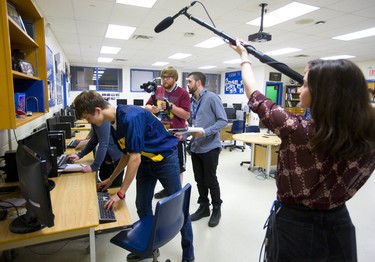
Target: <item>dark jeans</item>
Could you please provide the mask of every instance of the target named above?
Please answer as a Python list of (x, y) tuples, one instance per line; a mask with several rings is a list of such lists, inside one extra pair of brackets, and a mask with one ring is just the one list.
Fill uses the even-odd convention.
[(275, 242), (271, 238), (271, 247), (275, 250), (269, 250), (268, 254), (274, 253), (275, 258), (269, 257), (267, 262), (291, 262), (295, 261), (314, 262), (353, 262), (357, 261), (355, 229), (352, 223), (347, 209), (345, 205), (332, 210), (319, 211), (310, 209), (302, 206), (291, 206), (283, 205), (276, 216), (276, 227), (272, 228), (275, 230), (273, 237), (277, 238)]
[(212, 204), (220, 206), (222, 202), (221, 197), (220, 188), (216, 173), (218, 162), (219, 156), (221, 149), (217, 148), (205, 153), (197, 153), (191, 152), (191, 157), (195, 180), (196, 181), (199, 194), (198, 203), (201, 204), (209, 204), (208, 192), (210, 192)]
[[(146, 160), (143, 158), (138, 170), (136, 178), (136, 188), (137, 186), (136, 202), (137, 212), (140, 217), (153, 214), (152, 207), (152, 202), (154, 194), (154, 191), (157, 180), (161, 183), (167, 194), (170, 195), (182, 189), (179, 175), (180, 173), (177, 153), (177, 149), (173, 154), (167, 157), (160, 162), (154, 162), (150, 160)], [(190, 259), (194, 257), (193, 236), (191, 221), (189, 216), (187, 221), (181, 230), (181, 234), (182, 238), (181, 243), (183, 250), (183, 259)]]
[[(99, 177), (101, 181), (102, 181), (110, 177), (117, 165), (119, 161), (113, 162), (109, 156), (107, 154), (106, 157), (99, 169)], [(123, 179), (124, 171), (120, 171), (122, 172), (117, 176), (113, 182), (110, 187), (119, 187), (122, 185)]]

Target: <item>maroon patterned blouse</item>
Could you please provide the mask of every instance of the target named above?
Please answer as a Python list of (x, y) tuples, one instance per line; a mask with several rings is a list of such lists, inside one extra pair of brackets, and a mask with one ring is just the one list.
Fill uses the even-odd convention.
[(280, 147), (278, 159), (276, 180), (278, 200), (285, 204), (302, 205), (315, 209), (331, 209), (343, 204), (348, 200), (360, 189), (370, 176), (375, 168), (375, 149), (371, 153), (363, 156), (353, 161), (335, 161), (329, 156), (320, 154), (312, 149), (310, 140), (314, 131), (313, 124), (310, 120), (305, 119), (300, 115), (294, 115), (272, 102), (259, 92), (255, 91), (252, 95), (248, 103), (249, 107), (258, 114), (261, 121), (282, 140)]

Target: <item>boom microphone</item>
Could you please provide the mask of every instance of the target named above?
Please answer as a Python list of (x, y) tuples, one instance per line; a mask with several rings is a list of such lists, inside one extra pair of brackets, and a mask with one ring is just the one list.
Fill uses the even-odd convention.
[(190, 3), (191, 4), (183, 8), (177, 13), (172, 17), (171, 16), (167, 17), (160, 22), (154, 29), (155, 32), (158, 33), (162, 32), (163, 31), (169, 27), (173, 24), (174, 20), (175, 19), (182, 14), (186, 13), (187, 10), (194, 5), (197, 1), (194, 1)]

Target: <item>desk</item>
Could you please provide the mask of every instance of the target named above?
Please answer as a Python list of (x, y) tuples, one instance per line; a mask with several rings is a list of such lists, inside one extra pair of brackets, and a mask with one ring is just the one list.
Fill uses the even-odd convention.
[[(85, 235), (89, 234), (90, 244), (90, 261), (96, 261), (95, 248), (95, 233), (99, 233), (129, 227), (132, 223), (128, 209), (125, 201), (121, 201), (117, 203), (114, 209), (117, 221), (103, 224), (99, 224), (98, 207), (96, 188), (97, 181), (95, 172), (89, 173), (82, 173), (64, 173), (55, 178), (49, 178), (55, 181), (56, 185), (54, 189), (50, 192), (53, 212), (55, 216), (54, 225), (53, 227), (26, 234), (15, 234), (9, 231), (9, 225), (13, 219), (9, 218), (0, 222), (0, 250), (5, 250), (57, 240)], [(80, 163), (89, 164), (92, 162), (92, 154), (88, 154), (84, 158), (79, 160)], [(14, 197), (19, 197), (19, 192), (8, 194), (0, 195), (0, 199), (4, 199)], [(110, 194), (116, 194), (119, 188), (108, 189)]]
[(85, 119), (78, 119), (74, 122), (77, 124), (88, 124), (87, 120)]
[[(126, 201), (118, 201), (116, 205), (114, 210), (115, 212), (116, 220), (118, 221), (114, 222), (100, 224), (95, 228), (95, 232), (98, 233), (117, 230), (127, 228), (131, 226), (132, 225), (132, 221), (127, 207)], [(108, 191), (111, 195), (117, 194), (119, 188), (109, 188)]]
[(271, 158), (271, 150), (272, 146), (277, 146), (281, 144), (281, 139), (278, 137), (274, 135), (270, 136), (269, 137), (267, 133), (243, 133), (241, 134), (237, 134), (233, 135), (233, 139), (241, 141), (246, 143), (250, 143), (251, 145), (251, 155), (250, 168), (253, 172), (254, 167), (256, 163), (254, 163), (255, 158), (255, 154), (256, 144), (263, 145), (267, 146), (266, 151), (266, 158), (265, 175), (268, 176), (270, 172)]
[(91, 129), (91, 124), (81, 124), (85, 126), (81, 127), (72, 127), (71, 130), (74, 131), (90, 131)]
[(225, 127), (220, 130), (220, 141), (224, 141), (233, 140), (232, 134), (227, 132), (227, 131), (231, 131), (232, 125), (232, 123), (228, 123), (226, 127)]
[[(99, 225), (98, 214), (98, 208), (96, 190), (96, 180), (95, 173), (89, 173), (84, 175), (73, 173), (71, 174), (65, 174), (59, 177), (52, 178), (56, 184), (55, 188), (50, 192), (53, 212), (55, 216), (54, 223), (56, 224), (50, 228), (45, 228), (35, 232), (24, 234), (18, 234), (12, 233), (9, 229), (9, 225), (13, 219), (9, 218), (0, 222), (0, 231), (2, 236), (0, 239), (0, 250), (5, 250), (62, 239), (84, 235), (89, 235), (90, 241), (90, 255), (91, 261), (95, 261), (95, 227)], [(13, 196), (9, 194), (0, 196), (3, 199)], [(15, 192), (13, 198), (19, 193)]]

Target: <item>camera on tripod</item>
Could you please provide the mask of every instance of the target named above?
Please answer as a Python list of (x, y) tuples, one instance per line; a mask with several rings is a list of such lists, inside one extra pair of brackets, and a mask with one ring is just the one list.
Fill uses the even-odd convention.
[(156, 89), (161, 85), (161, 78), (157, 78), (153, 79), (153, 80), (146, 83), (143, 83), (140, 87), (140, 88), (149, 93), (155, 93)]

